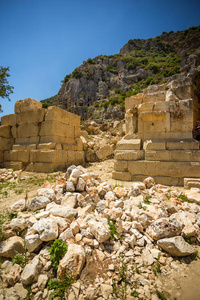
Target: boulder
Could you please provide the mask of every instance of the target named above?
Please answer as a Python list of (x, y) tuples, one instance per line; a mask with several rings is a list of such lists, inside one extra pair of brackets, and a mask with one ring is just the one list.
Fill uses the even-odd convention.
[(54, 190), (50, 188), (42, 188), (37, 190), (37, 194), (38, 196), (42, 196), (46, 197), (51, 200), (54, 200), (55, 196)]
[(40, 239), (39, 234), (32, 234), (30, 235), (26, 235), (25, 240), (26, 246), (29, 252), (33, 252), (36, 249), (42, 244), (42, 240)]
[(161, 218), (157, 220), (156, 220), (153, 225), (154, 231), (153, 238), (156, 240), (163, 239), (161, 238), (167, 237), (171, 237), (176, 236), (180, 234), (182, 230), (182, 224), (178, 222), (175, 218)]
[(93, 219), (88, 221), (89, 225), (90, 231), (95, 237), (99, 243), (102, 243), (109, 239), (110, 235), (109, 229), (101, 222), (94, 221)]
[(41, 196), (33, 198), (29, 204), (28, 208), (30, 209), (28, 210), (34, 211), (44, 208), (45, 208), (48, 203), (50, 203), (50, 199), (44, 196)]
[(68, 247), (68, 251), (59, 263), (58, 274), (64, 271), (68, 273), (70, 273), (72, 272), (74, 278), (76, 279), (78, 275), (80, 275), (81, 272), (84, 264), (85, 262), (85, 252), (83, 247), (79, 245), (75, 244), (70, 244)]
[(9, 212), (12, 214), (16, 212), (20, 212), (25, 210), (26, 206), (26, 202), (25, 199), (22, 199), (18, 201), (13, 204), (9, 207)]
[(42, 241), (50, 241), (56, 239), (58, 236), (58, 227), (57, 222), (49, 217), (47, 218), (43, 218), (38, 221), (33, 225), (32, 229), (39, 233), (39, 236)]
[(18, 236), (13, 236), (9, 238), (8, 239), (1, 242), (0, 243), (0, 256), (5, 257), (9, 257), (11, 258), (15, 256), (15, 254), (20, 253), (24, 253), (24, 242), (22, 238)]
[(26, 285), (28, 285), (36, 281), (39, 275), (40, 271), (42, 267), (40, 260), (38, 258), (34, 258), (31, 263), (27, 264), (24, 269), (21, 275), (21, 279), (23, 284)]
[(169, 253), (173, 256), (185, 256), (193, 254), (195, 251), (194, 247), (186, 242), (182, 236), (176, 236), (174, 237), (161, 239), (157, 241), (158, 246), (162, 248), (165, 251)]

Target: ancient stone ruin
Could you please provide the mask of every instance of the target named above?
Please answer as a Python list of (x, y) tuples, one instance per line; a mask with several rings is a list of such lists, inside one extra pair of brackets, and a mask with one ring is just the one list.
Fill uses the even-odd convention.
[(200, 78), (200, 69), (198, 68), (191, 74), (181, 74), (179, 77), (166, 83), (150, 86), (144, 90), (144, 92), (126, 99), (126, 135), (117, 145), (117, 149), (115, 153), (115, 165), (113, 174), (113, 178), (119, 180), (142, 180), (148, 176), (153, 176), (158, 183), (170, 185), (183, 185), (184, 179), (189, 177), (194, 178), (200, 177), (200, 155), (199, 144), (195, 137), (194, 130), (196, 123), (200, 118), (200, 92), (199, 88)]
[(42, 103), (30, 98), (17, 101), (15, 105), (15, 113), (1, 117), (0, 136), (0, 162), (3, 167), (16, 169), (25, 169), (26, 171), (43, 172), (48, 172), (60, 169), (64, 169), (73, 163), (74, 164), (80, 164), (84, 162), (84, 153), (82, 150), (82, 143), (80, 137), (80, 117), (56, 107), (50, 107), (46, 109), (42, 108)]

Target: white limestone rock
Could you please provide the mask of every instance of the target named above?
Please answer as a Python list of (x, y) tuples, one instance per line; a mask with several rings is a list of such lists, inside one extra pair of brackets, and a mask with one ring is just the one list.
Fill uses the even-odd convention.
[(23, 284), (26, 285), (30, 284), (36, 281), (37, 281), (38, 277), (42, 267), (42, 265), (40, 261), (36, 256), (32, 261), (32, 262), (26, 265), (21, 275), (21, 279)]
[(41, 240), (44, 241), (48, 241), (56, 239), (58, 236), (58, 226), (56, 221), (49, 217), (47, 218), (45, 218), (41, 219), (34, 224), (32, 228), (37, 232), (38, 232)]
[(9, 212), (12, 214), (16, 212), (21, 212), (25, 210), (26, 206), (26, 200), (24, 199), (22, 199), (18, 201), (13, 204), (9, 207)]
[(42, 244), (42, 240), (40, 239), (39, 234), (32, 234), (30, 235), (26, 235), (25, 240), (26, 246), (29, 252), (33, 252), (36, 249)]
[(42, 189), (38, 189), (37, 192), (37, 196), (40, 196), (38, 197), (42, 196), (46, 197), (51, 200), (54, 200), (55, 198), (55, 194), (53, 189), (49, 188), (40, 188)]
[(90, 231), (95, 237), (99, 243), (102, 243), (109, 239), (110, 235), (109, 229), (101, 222), (97, 222), (97, 221), (91, 219), (91, 221), (90, 219), (88, 223), (89, 225)]
[(165, 251), (169, 253), (173, 256), (185, 256), (193, 254), (195, 251), (194, 247), (186, 242), (182, 236), (176, 236), (174, 237), (161, 239), (157, 241), (158, 246), (162, 248)]
[(39, 210), (46, 207), (47, 204), (50, 203), (50, 199), (46, 197), (42, 196), (38, 196), (38, 197), (33, 198), (29, 204), (28, 208), (30, 209), (28, 210), (34, 211)]
[(8, 239), (1, 242), (0, 243), (0, 256), (5, 257), (9, 257), (11, 258), (15, 256), (15, 254), (20, 253), (24, 253), (24, 242), (22, 238), (18, 236), (13, 236), (9, 238)]

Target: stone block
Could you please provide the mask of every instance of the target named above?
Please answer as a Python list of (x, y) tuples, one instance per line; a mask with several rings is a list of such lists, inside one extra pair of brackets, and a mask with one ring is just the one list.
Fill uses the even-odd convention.
[(80, 116), (76, 115), (72, 113), (69, 113), (69, 125), (72, 126), (77, 126), (75, 127), (80, 126)]
[(150, 102), (154, 102), (165, 101), (165, 97), (166, 93), (165, 91), (160, 91), (162, 92), (158, 92), (152, 93), (144, 94), (143, 99), (143, 103)]
[(126, 113), (125, 119), (126, 131), (127, 135), (129, 133), (131, 134), (136, 132), (137, 128), (137, 124), (138, 120), (137, 115), (127, 114)]
[(4, 152), (2, 151), (0, 151), (0, 163), (2, 163), (4, 159)]
[(123, 172), (127, 172), (128, 170), (128, 161), (127, 161), (117, 160), (119, 161), (115, 161), (114, 166), (114, 170), (116, 171)]
[(157, 84), (156, 86), (156, 84), (148, 86), (145, 90), (144, 88), (144, 94), (155, 93), (160, 92), (164, 92), (166, 89), (166, 85), (165, 83), (163, 84)]
[(29, 158), (30, 151), (28, 150), (8, 150), (10, 151), (5, 151), (4, 154), (4, 160), (6, 161), (10, 161), (21, 162), (28, 163), (30, 159)]
[(2, 116), (1, 119), (1, 125), (14, 126), (16, 123), (16, 114), (10, 114), (8, 115)]
[(139, 105), (138, 108), (138, 113), (145, 112), (152, 112), (155, 104), (152, 102), (148, 102), (150, 103), (144, 103)]
[(19, 150), (17, 151), (22, 150), (35, 150), (37, 146), (36, 144), (15, 144), (14, 146), (13, 144), (12, 150)]
[(116, 149), (119, 150), (140, 150), (141, 148), (141, 139), (121, 139), (117, 144)]
[(24, 138), (37, 137), (39, 133), (39, 128), (37, 123), (30, 123), (28, 124), (21, 124), (17, 127), (12, 127), (12, 133), (14, 138)]
[(25, 98), (27, 99), (17, 101), (15, 104), (15, 113), (18, 113), (30, 110), (42, 109), (42, 103), (31, 98)]
[(159, 111), (170, 112), (175, 110), (175, 101), (168, 102), (164, 101), (162, 102), (158, 102), (154, 103), (154, 106), (153, 111)]
[(67, 162), (66, 160), (67, 166), (69, 166), (73, 164), (77, 165), (80, 164), (84, 163), (84, 151), (73, 151), (69, 150), (71, 151), (67, 151)]
[[(168, 177), (164, 176), (154, 176), (155, 183), (158, 184), (170, 186), (183, 186), (183, 178)], [(131, 175), (131, 181), (140, 181), (140, 182), (144, 180), (147, 176), (145, 175)]]
[(13, 141), (13, 139), (11, 139), (0, 137), (0, 151), (8, 150), (12, 149)]
[(192, 83), (191, 78), (187, 77), (183, 78), (171, 81), (168, 85), (168, 88), (171, 89), (178, 99), (182, 99), (182, 100), (191, 98), (192, 92)]
[(76, 140), (75, 138), (71, 138), (62, 136), (52, 135), (54, 136), (40, 136), (40, 143), (47, 143), (52, 142), (61, 143), (72, 144), (76, 144)]
[(115, 159), (118, 160), (135, 160), (144, 159), (144, 151), (142, 150), (126, 150), (120, 151), (122, 150), (116, 150), (115, 153)]
[(80, 124), (79, 126), (75, 126), (74, 129), (74, 134), (75, 138), (79, 138), (80, 136)]
[(37, 149), (42, 149), (40, 150), (49, 149), (55, 149), (56, 145), (56, 142), (51, 142), (47, 143), (41, 143), (37, 145)]
[[(186, 177), (200, 177), (200, 162), (178, 162), (174, 163), (173, 161), (145, 161), (139, 160), (137, 161), (128, 161), (128, 170), (131, 174), (136, 175), (155, 176), (177, 177), (183, 178)], [(116, 168), (114, 170), (118, 171)]]
[(63, 150), (77, 150), (75, 151), (79, 150), (82, 150), (83, 148), (82, 140), (79, 138), (72, 141), (75, 143), (64, 143), (63, 146)]
[(115, 171), (113, 172), (112, 173), (112, 178), (116, 180), (127, 181), (131, 181), (131, 174), (128, 172), (119, 172)]
[(16, 138), (15, 141), (16, 144), (38, 144), (40, 139), (39, 136), (34, 136), (36, 137), (24, 138)]
[(184, 187), (185, 189), (196, 188), (200, 188), (200, 178), (184, 178)]
[(31, 110), (21, 112), (17, 114), (16, 115), (16, 122), (17, 124), (32, 123), (39, 123), (44, 121), (44, 118), (46, 109), (42, 108), (41, 109)]
[[(154, 112), (150, 113), (142, 113), (139, 115), (138, 126), (138, 133), (142, 135), (143, 136), (147, 133), (153, 133), (158, 132), (160, 133), (161, 131), (164, 132), (170, 131), (170, 113), (166, 112)], [(151, 138), (153, 138), (152, 135)]]
[[(70, 124), (72, 126), (69, 121), (69, 117), (70, 113), (65, 110), (62, 109), (58, 107), (52, 106), (50, 106), (49, 108), (48, 106), (45, 117), (45, 121), (58, 121), (64, 124), (68, 125)], [(80, 126), (80, 121), (79, 124)]]
[(143, 132), (138, 135), (138, 136), (144, 140), (157, 139), (161, 139), (159, 138), (166, 139), (191, 139), (192, 137), (192, 132), (167, 132), (159, 131), (157, 132)]
[(199, 149), (199, 144), (197, 140), (193, 139), (171, 139), (167, 140), (166, 141), (166, 149), (169, 150), (195, 150)]
[(66, 170), (66, 164), (64, 163), (58, 163), (60, 162), (54, 163), (47, 163), (41, 162), (35, 163), (31, 162), (26, 168), (26, 171), (29, 172), (46, 173), (52, 172), (60, 170)]
[(153, 139), (151, 140), (145, 140), (143, 144), (143, 149), (146, 150), (165, 150), (166, 148), (166, 144), (164, 139)]
[(139, 94), (131, 96), (131, 97), (125, 99), (125, 110), (128, 111), (126, 110), (131, 109), (140, 104), (143, 102), (143, 95), (144, 94), (140, 93)]
[(8, 168), (15, 170), (19, 170), (23, 169), (23, 162), (14, 162), (8, 161), (10, 162), (4, 162), (4, 167), (10, 169)]
[(145, 159), (151, 161), (155, 161), (159, 160), (164, 161), (171, 161), (178, 162), (176, 161), (189, 162), (196, 162), (200, 161), (200, 150), (149, 150), (145, 151)]
[(11, 137), (11, 127), (7, 125), (3, 125), (1, 126), (0, 127), (0, 137), (9, 138)]
[(37, 162), (52, 163), (57, 162), (66, 163), (67, 161), (67, 151), (59, 150), (52, 150), (48, 149), (50, 150), (32, 150), (30, 153), (30, 162)]
[(39, 135), (42, 136), (59, 136), (71, 138), (74, 138), (75, 136), (74, 126), (67, 125), (58, 121), (44, 121), (46, 122), (42, 122), (40, 131)]

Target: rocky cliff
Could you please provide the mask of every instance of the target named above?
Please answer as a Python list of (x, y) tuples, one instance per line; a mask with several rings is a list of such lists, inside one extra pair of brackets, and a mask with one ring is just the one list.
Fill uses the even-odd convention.
[(59, 106), (69, 111), (80, 115), (82, 120), (92, 119), (99, 123), (103, 120), (118, 120), (124, 118), (124, 99), (140, 92), (150, 84), (159, 83), (167, 80), (167, 78), (179, 73), (181, 67), (181, 71), (189, 71), (184, 66), (195, 60), (188, 57), (195, 55), (196, 50), (200, 47), (200, 26), (174, 33), (173, 31), (168, 33), (164, 32), (159, 36), (145, 40), (139, 39), (129, 40), (127, 44), (122, 47), (119, 54), (111, 55), (100, 55), (92, 59), (90, 58), (77, 68), (70, 74), (65, 76), (62, 86), (58, 94), (58, 102)]

